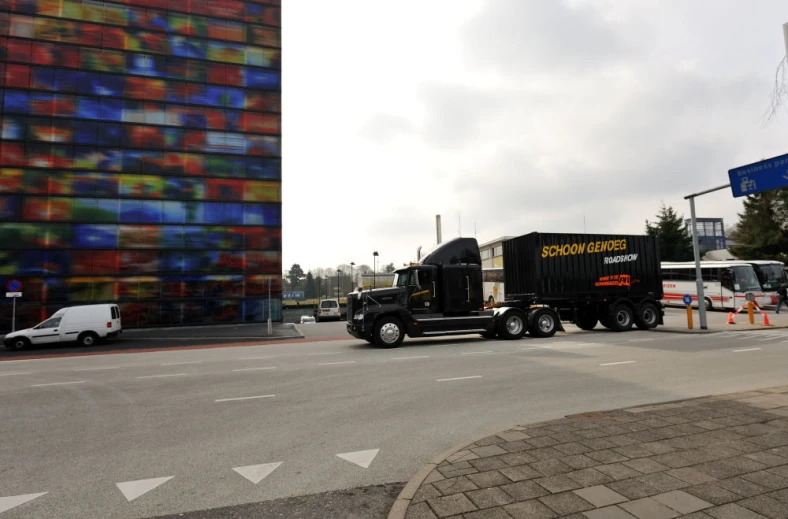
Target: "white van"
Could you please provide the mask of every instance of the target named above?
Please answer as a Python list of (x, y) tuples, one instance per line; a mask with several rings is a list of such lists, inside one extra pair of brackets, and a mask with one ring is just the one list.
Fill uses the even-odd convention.
[(32, 345), (75, 341), (81, 346), (92, 346), (100, 339), (116, 336), (122, 332), (121, 318), (118, 306), (114, 304), (100, 304), (96, 305), (73, 306), (61, 309), (54, 313), (50, 318), (34, 327), (7, 334), (3, 339), (3, 343), (6, 348), (12, 350), (19, 350)]
[(317, 323), (331, 319), (341, 320), (341, 311), (338, 299), (327, 299), (321, 301), (317, 312), (315, 316)]

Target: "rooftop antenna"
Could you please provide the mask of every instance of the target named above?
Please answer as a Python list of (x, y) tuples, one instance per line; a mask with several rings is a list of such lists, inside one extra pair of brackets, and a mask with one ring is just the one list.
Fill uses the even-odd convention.
[(441, 244), (442, 240), (441, 218), (441, 215), (436, 215), (436, 226), (437, 240), (437, 244)]
[(458, 237), (461, 237), (461, 216), (459, 212), (458, 215)]
[(583, 224), (584, 234), (586, 234), (586, 220), (585, 213), (583, 213)]
[(476, 222), (475, 218), (474, 220), (474, 239), (476, 239), (477, 235)]

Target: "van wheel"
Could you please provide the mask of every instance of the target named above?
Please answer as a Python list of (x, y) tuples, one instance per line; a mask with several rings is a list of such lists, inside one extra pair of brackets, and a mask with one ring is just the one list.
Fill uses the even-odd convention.
[(374, 331), (374, 341), (377, 346), (384, 348), (393, 348), (399, 346), (402, 342), (404, 338), (403, 324), (400, 320), (394, 317), (383, 317), (375, 324)]
[(611, 309), (611, 320), (610, 318), (611, 329), (618, 332), (631, 330), (634, 323), (634, 313), (632, 309), (629, 305), (622, 303), (617, 303)]
[(30, 343), (28, 339), (24, 337), (15, 338), (15, 339), (6, 345), (6, 349), (13, 351), (18, 351), (29, 347)]
[(558, 330), (558, 317), (554, 311), (544, 308), (535, 311), (533, 315), (529, 331), (533, 336), (543, 338), (553, 337)]
[(654, 303), (648, 302), (643, 302), (638, 308), (635, 317), (635, 323), (638, 328), (644, 330), (656, 328), (659, 320), (658, 308)]
[(525, 315), (518, 310), (512, 310), (504, 314), (503, 318), (498, 323), (498, 334), (501, 338), (509, 340), (514, 340), (522, 338), (525, 334), (526, 330), (526, 322)]
[(77, 341), (80, 346), (88, 347), (93, 346), (97, 343), (98, 337), (95, 333), (91, 332), (85, 332), (80, 334)]

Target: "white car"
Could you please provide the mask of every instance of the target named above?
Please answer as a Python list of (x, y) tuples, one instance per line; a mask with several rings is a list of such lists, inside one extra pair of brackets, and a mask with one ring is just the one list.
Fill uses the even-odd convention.
[(329, 320), (341, 320), (341, 311), (338, 299), (327, 299), (321, 301), (316, 314), (316, 322), (318, 322)]
[(311, 316), (301, 316), (300, 320), (300, 324), (311, 323), (315, 323), (316, 320), (315, 317)]
[(34, 327), (10, 333), (3, 338), (3, 343), (6, 348), (12, 350), (19, 350), (32, 345), (75, 341), (82, 346), (94, 346), (98, 340), (108, 337), (114, 337), (122, 332), (121, 316), (118, 306), (114, 304), (99, 304), (68, 307), (58, 310), (50, 318)]

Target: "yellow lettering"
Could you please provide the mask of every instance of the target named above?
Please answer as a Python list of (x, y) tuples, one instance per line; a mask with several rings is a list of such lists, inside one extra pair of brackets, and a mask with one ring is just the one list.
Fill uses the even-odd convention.
[(548, 257), (549, 255), (549, 246), (544, 246), (542, 252), (541, 257), (544, 258)]
[(561, 249), (561, 255), (568, 255), (570, 250), (570, 244), (565, 244)]
[(550, 256), (553, 257), (557, 255), (558, 246), (554, 245), (550, 247)]
[(627, 243), (626, 239), (622, 239), (621, 242), (621, 249), (622, 251), (627, 249)]
[(580, 243), (578, 249), (578, 254), (583, 254), (585, 251), (586, 245), (588, 244), (584, 243)]

